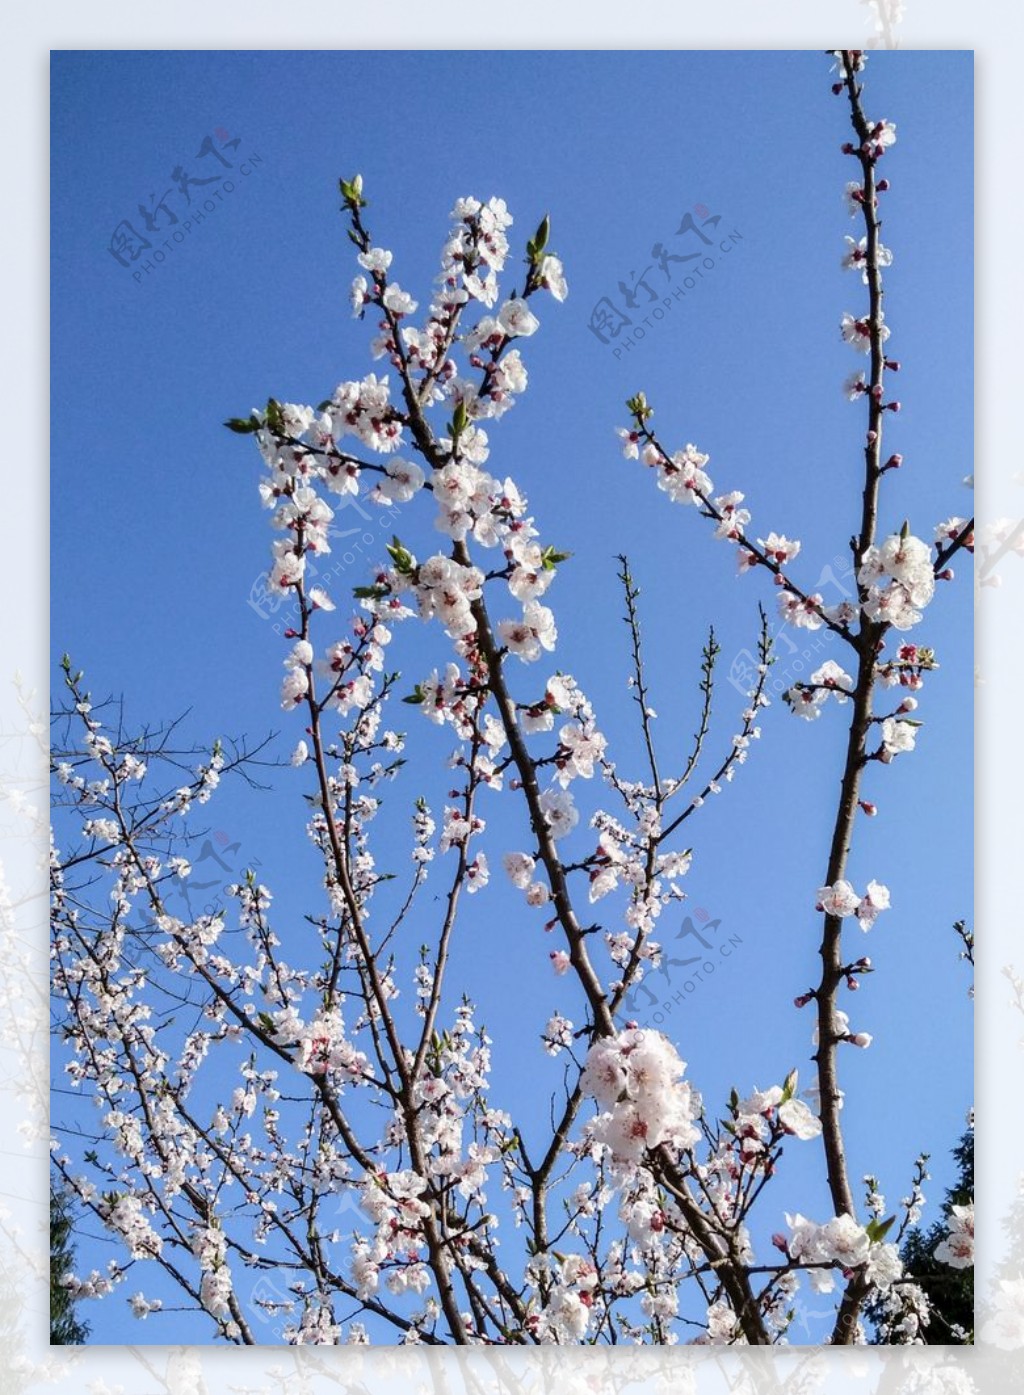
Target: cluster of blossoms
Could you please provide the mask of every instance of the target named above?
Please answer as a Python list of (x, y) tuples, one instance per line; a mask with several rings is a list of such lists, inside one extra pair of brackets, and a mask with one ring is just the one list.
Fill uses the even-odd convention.
[(851, 1215), (843, 1214), (823, 1224), (812, 1222), (799, 1213), (786, 1213), (786, 1220), (791, 1232), (789, 1238), (779, 1235), (775, 1242), (796, 1263), (807, 1266), (811, 1285), (818, 1292), (831, 1292), (834, 1287), (833, 1265), (845, 1273), (864, 1265), (866, 1277), (883, 1292), (903, 1276), (903, 1267), (896, 1244), (873, 1243), (868, 1229), (859, 1225)]
[(934, 596), (935, 578), (931, 549), (926, 543), (906, 532), (888, 537), (880, 546), (872, 546), (865, 552), (857, 576), (859, 584), (867, 590), (863, 611), (871, 621), (886, 623), (901, 631), (908, 630), (921, 620), (923, 610)]
[(795, 714), (808, 720), (817, 719), (830, 696), (841, 704), (846, 702), (853, 691), (854, 681), (834, 660), (826, 660), (810, 677), (807, 683), (796, 683), (782, 695)]
[(659, 1032), (631, 1027), (613, 1038), (600, 1039), (589, 1050), (581, 1083), (584, 1092), (594, 1097), (603, 1111), (591, 1129), (595, 1140), (607, 1148), (614, 1168), (629, 1173), (647, 1151), (666, 1143), (678, 1151), (692, 1147), (700, 1137), (696, 1121), (700, 1111), (700, 1098), (682, 1078), (686, 1066), (667, 1037)]
[(839, 879), (831, 886), (821, 887), (817, 893), (815, 909), (828, 915), (840, 918), (855, 916), (862, 930), (870, 930), (881, 912), (890, 908), (890, 894), (888, 888), (875, 881), (870, 881), (862, 898), (847, 880)]

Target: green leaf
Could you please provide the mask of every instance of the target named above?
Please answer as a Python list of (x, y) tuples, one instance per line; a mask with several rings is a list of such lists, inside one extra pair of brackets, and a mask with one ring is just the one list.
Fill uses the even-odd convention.
[(254, 417), (247, 418), (229, 418), (222, 424), (228, 429), (236, 434), (242, 435), (256, 433), (260, 428), (260, 422)]
[(889, 1232), (896, 1220), (895, 1213), (884, 1221), (876, 1219), (871, 1220), (865, 1228), (871, 1244), (880, 1243)]
[(787, 1076), (783, 1088), (782, 1103), (786, 1102), (793, 1098), (796, 1091), (798, 1080), (798, 1072), (795, 1068)]
[(469, 423), (469, 416), (464, 402), (460, 401), (457, 405), (454, 412), (451, 425), (451, 434), (453, 439), (457, 439), (465, 430)]
[(368, 586), (361, 586), (353, 588), (353, 594), (356, 599), (379, 599), (388, 594), (388, 588), (380, 585), (372, 585)]
[(545, 214), (541, 221), (531, 242), (533, 250), (531, 254), (533, 260), (539, 260), (547, 245), (550, 232), (550, 220), (549, 215)]
[(570, 552), (563, 552), (556, 550), (553, 545), (549, 545), (542, 554), (542, 565), (545, 570), (553, 570), (562, 562), (569, 559), (573, 554)]
[(425, 695), (420, 685), (417, 684), (412, 694), (402, 698), (403, 703), (411, 705), (421, 705), (425, 699)]

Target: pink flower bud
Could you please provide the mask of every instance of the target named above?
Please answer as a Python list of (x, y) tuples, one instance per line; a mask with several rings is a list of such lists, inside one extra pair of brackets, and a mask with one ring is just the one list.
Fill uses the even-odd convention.
[(889, 469), (896, 469), (900, 468), (903, 462), (903, 458), (901, 454), (895, 452), (887, 461), (884, 468)]
[(777, 1232), (772, 1235), (772, 1244), (782, 1252), (788, 1254), (788, 1240), (782, 1233)]
[(846, 980), (846, 986), (850, 991), (854, 991), (858, 990), (860, 986), (858, 980), (852, 976), (848, 976)]
[(866, 434), (866, 440), (869, 445), (873, 444), (877, 439), (877, 432), (873, 430), (869, 430)]
[(954, 579), (954, 573), (953, 569), (947, 567), (937, 574), (937, 579), (947, 580), (948, 581)]
[(877, 806), (871, 802), (862, 800), (858, 801), (859, 806), (866, 816), (873, 817), (877, 815)]
[(876, 186), (879, 192), (886, 192), (890, 189), (890, 184), (887, 178), (883, 178)]
[(885, 409), (889, 410), (897, 414), (901, 409), (901, 403), (897, 400), (886, 404)]
[(895, 372), (900, 371), (901, 365), (899, 361), (885, 359), (885, 365), (890, 371)]
[(851, 1044), (859, 1048), (865, 1049), (870, 1046), (873, 1038), (869, 1033), (860, 1032), (851, 1035), (846, 1038)]
[[(845, 142), (841, 148), (842, 153), (848, 155), (853, 155), (855, 152), (855, 148), (851, 142)], [(839, 90), (841, 90), (842, 86), (840, 83)]]
[(834, 95), (838, 95), (842, 93), (844, 86), (844, 82), (837, 82), (832, 84), (831, 90)]

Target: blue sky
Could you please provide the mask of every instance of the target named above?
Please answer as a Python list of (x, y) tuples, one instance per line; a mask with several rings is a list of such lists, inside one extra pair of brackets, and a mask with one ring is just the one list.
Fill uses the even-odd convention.
[[(506, 198), (523, 240), (546, 211), (571, 284), (566, 303), (544, 302), (541, 331), (524, 346), (531, 390), (493, 432), (490, 468), (521, 483), (545, 540), (574, 553), (549, 595), (562, 632), (556, 659), (591, 695), (623, 771), (640, 773), (626, 687), (628, 656), (614, 556), (628, 552), (639, 584), (661, 749), (680, 753), (695, 725), (700, 644), (711, 621), (723, 649), (711, 755), (726, 750), (743, 697), (727, 683), (731, 660), (754, 643), (757, 601), (774, 602), (759, 576), (736, 579), (734, 559), (693, 512), (672, 507), (638, 466), (621, 460), (613, 434), (628, 394), (644, 389), (664, 440), (706, 450), (717, 489), (743, 488), (757, 526), (802, 538), (805, 581), (845, 552), (858, 510), (861, 413), (839, 390), (859, 360), (838, 338), (839, 315), (864, 303), (861, 282), (838, 268), (844, 233), (857, 231), (840, 199), (853, 167), (838, 151), (849, 126), (821, 53), (115, 53), (56, 53), (52, 69), (53, 648), (86, 669), (94, 694), (121, 693), (138, 722), (183, 713), (196, 740), (277, 730), (284, 755), (301, 727), (277, 708), (282, 642), (248, 598), (269, 557), (270, 531), (256, 495), (257, 454), (219, 424), (269, 396), (313, 403), (369, 369), (369, 326), (351, 320), (346, 297), (354, 266), (338, 209), (337, 175), (363, 172), (374, 240), (393, 249), (399, 281), (425, 300), (453, 200), (464, 193)], [(942, 666), (922, 694), (919, 752), (866, 777), (881, 816), (858, 826), (850, 879), (889, 883), (895, 905), (861, 946), (879, 968), (852, 1002), (855, 1025), (875, 1033), (873, 1048), (844, 1061), (852, 1176), (877, 1172), (892, 1202), (904, 1194), (915, 1153), (933, 1153), (934, 1197), (950, 1178), (946, 1157), (972, 1100), (971, 1014), (951, 922), (971, 909), (971, 592), (963, 574), (939, 595), (915, 637), (935, 645)], [(809, 1083), (810, 1020), (788, 1004), (813, 979), (818, 925), (812, 901), (824, 867), (846, 731), (840, 708), (808, 726), (777, 703), (764, 715), (762, 740), (732, 786), (692, 821), (691, 901), (743, 942), (677, 1014), (673, 1035), (707, 1099), (778, 1080), (796, 1063)], [(961, 479), (972, 470), (972, 55), (898, 52), (871, 55), (866, 109), (897, 122), (883, 237), (896, 256), (885, 286), (903, 409), (886, 438), (906, 464), (886, 481), (881, 522), (927, 536), (938, 519), (973, 508)], [(548, 940), (498, 881), (471, 902), (451, 981), (472, 991), (495, 1041), (494, 1098), (541, 1122), (560, 1073), (539, 1052), (526, 1081), (520, 1052), (501, 1049), (525, 1019), (538, 1030), (566, 995), (547, 970)], [(650, 264), (653, 245), (695, 250), (675, 229), (700, 204), (739, 240), (628, 354), (600, 343), (587, 326), (594, 303)], [(269, 796), (230, 786), (210, 809), (211, 826), (260, 864), (285, 916), (309, 909), (316, 873), (302, 835), (304, 774), (285, 769)], [(108, 251), (114, 228), (156, 194), (185, 216), (171, 173), (179, 165), (193, 177), (232, 177), (236, 187), (152, 271), (137, 278)], [(403, 859), (407, 807), (422, 790), (440, 807), (450, 739), (403, 708), (419, 751), (392, 803), (394, 860)], [(765, 1201), (768, 1230), (792, 1207), (827, 1214), (818, 1154), (791, 1158)], [(445, 655), (440, 631), (402, 632), (392, 654), (411, 686)], [(524, 843), (525, 816), (491, 799), (489, 852)], [(120, 1297), (89, 1309), (95, 1340), (124, 1340)], [(402, 519), (402, 538), (422, 554), (436, 537), (423, 507)], [(331, 588), (344, 614), (345, 589), (364, 579), (339, 542)], [(186, 1340), (203, 1329), (151, 1319), (131, 1340)], [(339, 517), (372, 533), (363, 555), (379, 559), (393, 522)], [(208, 135), (238, 171), (198, 153)], [(511, 973), (525, 983), (521, 1006), (506, 991)], [(781, 642), (779, 671), (797, 657)]]

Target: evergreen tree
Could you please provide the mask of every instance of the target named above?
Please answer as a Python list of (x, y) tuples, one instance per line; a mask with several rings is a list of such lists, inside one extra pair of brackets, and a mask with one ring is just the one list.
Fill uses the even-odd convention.
[[(934, 1251), (947, 1234), (946, 1220), (953, 1206), (972, 1203), (974, 1198), (974, 1129), (968, 1128), (952, 1151), (958, 1170), (957, 1183), (947, 1192), (943, 1207), (943, 1217), (926, 1229), (915, 1227), (908, 1232), (900, 1251), (906, 1274), (914, 1279), (927, 1296), (931, 1311), (930, 1322), (920, 1330), (921, 1339), (929, 1345), (959, 1345), (974, 1344), (974, 1266), (961, 1269), (955, 1268), (935, 1258)], [(888, 1345), (897, 1340), (886, 1332), (879, 1305), (875, 1304), (867, 1312), (875, 1327), (875, 1342)]]
[(74, 1265), (74, 1246), (72, 1240), (72, 1202), (66, 1191), (54, 1186), (51, 1181), (50, 1198), (50, 1345), (77, 1345), (85, 1343), (89, 1330), (88, 1325), (80, 1320), (75, 1311), (75, 1301), (59, 1280)]

